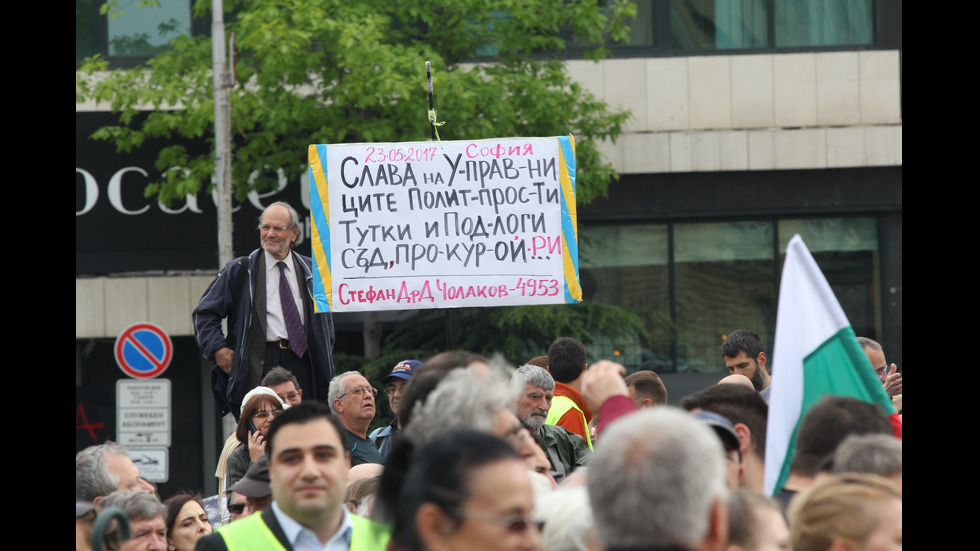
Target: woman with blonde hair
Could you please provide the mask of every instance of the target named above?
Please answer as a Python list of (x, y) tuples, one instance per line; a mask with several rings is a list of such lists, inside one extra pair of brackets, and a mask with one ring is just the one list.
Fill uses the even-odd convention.
[(789, 505), (788, 514), (793, 551), (900, 551), (902, 547), (902, 491), (895, 483), (878, 475), (855, 473), (845, 473), (826, 477), (795, 496)]

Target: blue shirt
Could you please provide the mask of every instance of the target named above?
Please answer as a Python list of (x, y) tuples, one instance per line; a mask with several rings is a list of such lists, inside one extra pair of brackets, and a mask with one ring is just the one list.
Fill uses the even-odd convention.
[(288, 540), (296, 551), (349, 551), (352, 537), (352, 526), (349, 514), (345, 507), (341, 506), (342, 522), (337, 532), (323, 546), (319, 541), (315, 533), (302, 525), (282, 511), (275, 501), (271, 505), (274, 514)]

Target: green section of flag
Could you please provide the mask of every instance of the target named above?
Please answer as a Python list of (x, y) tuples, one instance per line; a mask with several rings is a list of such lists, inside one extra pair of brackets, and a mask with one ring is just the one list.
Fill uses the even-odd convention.
[(849, 326), (841, 329), (803, 359), (803, 390), (800, 414), (793, 429), (790, 439), (790, 445), (780, 469), (780, 473), (776, 488), (783, 488), (789, 473), (791, 461), (795, 453), (797, 432), (800, 423), (808, 410), (824, 396), (831, 395), (852, 397), (867, 402), (877, 404), (883, 408), (886, 415), (894, 413), (894, 407), (869, 363), (865, 354), (857, 340), (853, 328)]

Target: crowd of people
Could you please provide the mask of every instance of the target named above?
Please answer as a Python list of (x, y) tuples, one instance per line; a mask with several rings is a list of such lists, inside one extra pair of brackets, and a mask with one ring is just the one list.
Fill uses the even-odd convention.
[[(730, 375), (668, 406), (668, 390), (656, 372), (643, 370), (628, 374), (622, 365), (604, 360), (589, 364), (586, 346), (574, 337), (557, 338), (546, 351), (514, 369), (501, 359), (458, 350), (398, 362), (381, 381), (393, 417), (371, 432), (378, 413), (378, 389), (359, 371), (332, 373), (333, 324), (328, 315), (313, 312), (309, 259), (289, 250), (298, 233), (298, 214), (284, 202), (268, 207), (260, 220), (261, 249), (228, 264), (209, 287), (194, 314), (196, 336), (203, 355), (216, 363), (211, 377), (220, 406), (236, 418), (237, 428), (225, 441), (215, 469), (219, 492), (207, 498), (186, 490), (162, 500), (155, 485), (143, 478), (124, 447), (109, 441), (76, 454), (76, 550), (161, 551), (340, 550), (393, 551), (615, 551), (628, 550), (753, 551), (798, 550), (901, 550), (901, 440), (882, 408), (853, 398), (825, 395), (801, 420), (787, 483), (773, 496), (764, 495), (766, 434), (771, 380), (761, 339), (749, 330), (732, 331), (720, 351)], [(880, 344), (862, 337), (859, 341), (884, 388), (901, 411), (902, 375), (886, 364)]]
[[(98, 534), (95, 548), (130, 550), (335, 549), (427, 551), (470, 549), (515, 550), (617, 550), (621, 549), (752, 550), (901, 549), (901, 444), (881, 408), (852, 398), (827, 396), (809, 411), (799, 427), (796, 458), (785, 488), (772, 498), (762, 494), (767, 405), (750, 372), (746, 382), (728, 377), (667, 406), (665, 383), (652, 370), (627, 374), (621, 365), (603, 360), (588, 366), (584, 345), (573, 338), (561, 338), (542, 356), (515, 369), (501, 361), (462, 351), (444, 352), (426, 360), (400, 361), (383, 380), (392, 419), (368, 435), (367, 428), (376, 413), (378, 391), (358, 372), (341, 373), (329, 383), (330, 403), (304, 399), (299, 382), (279, 368), (242, 398), (238, 427), (226, 447), (217, 507), (190, 491), (160, 499), (155, 487), (140, 476), (126, 449), (109, 441), (76, 455), (76, 549), (89, 549), (99, 512), (118, 510), (128, 520), (128, 537), (116, 521)], [(578, 371), (556, 382), (550, 361), (578, 362)], [(560, 416), (551, 413), (558, 392), (568, 400)]]

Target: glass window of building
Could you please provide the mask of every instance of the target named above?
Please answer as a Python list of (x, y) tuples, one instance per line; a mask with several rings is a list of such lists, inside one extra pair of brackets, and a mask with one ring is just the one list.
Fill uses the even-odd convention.
[(584, 301), (620, 306), (631, 311), (643, 320), (652, 337), (652, 342), (645, 347), (635, 340), (628, 341), (605, 338), (590, 344), (590, 349), (596, 357), (615, 358), (625, 365), (660, 370), (671, 370), (671, 349), (672, 339), (669, 291), (668, 233), (666, 225), (641, 224), (637, 225), (593, 226), (579, 227), (580, 274)]
[(183, 34), (190, 34), (191, 24), (190, 4), (183, 0), (162, 0), (158, 6), (140, 6), (133, 0), (119, 3), (122, 14), (117, 17), (110, 17), (107, 25), (108, 37), (108, 52), (110, 56), (152, 56), (165, 50), (171, 40)]
[(775, 47), (811, 47), (853, 45), (870, 45), (873, 40), (873, 17), (871, 0), (775, 0), (774, 5), (774, 29)]
[(181, 35), (192, 35), (191, 3), (186, 0), (161, 0), (157, 5), (145, 4), (138, 0), (124, 0), (112, 5), (107, 15), (99, 13), (103, 2), (94, 0), (76, 0), (76, 66), (85, 58), (97, 54), (116, 62), (127, 64), (138, 63), (166, 50), (171, 40)]
[(822, 270), (857, 335), (879, 335), (881, 327), (881, 282), (877, 220), (872, 217), (854, 217), (659, 224), (583, 225), (579, 228), (581, 277), (584, 300), (626, 308), (641, 318), (652, 335), (651, 342), (605, 336), (590, 344), (590, 351), (597, 357), (614, 358), (631, 369), (644, 368), (662, 372), (725, 372), (719, 348), (727, 333), (743, 327), (759, 334), (770, 356), (773, 350), (780, 277), (787, 243), (794, 234), (800, 234)]
[(770, 221), (743, 221), (677, 224), (674, 231), (676, 306), (676, 323), (685, 331), (678, 343), (678, 369), (682, 371), (716, 371), (724, 367), (720, 354), (720, 346), (725, 334), (737, 328), (753, 329), (768, 344), (766, 328), (775, 327), (776, 291), (774, 279), (774, 228)]
[(882, 326), (880, 318), (881, 306), (879, 243), (877, 224), (875, 218), (859, 217), (855, 218), (826, 218), (795, 220), (783, 220), (779, 222), (779, 235), (780, 267), (785, 256), (785, 250), (789, 240), (795, 234), (799, 234), (824, 274), (857, 335), (880, 335)]
[(874, 44), (875, 0), (633, 0), (637, 7), (635, 19), (630, 23), (630, 46), (611, 45), (615, 50), (664, 55), (737, 50), (771, 50), (787, 48), (808, 48), (868, 46)]

